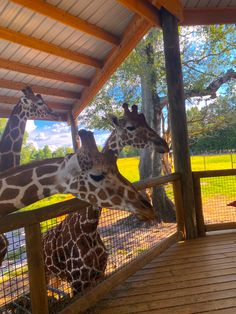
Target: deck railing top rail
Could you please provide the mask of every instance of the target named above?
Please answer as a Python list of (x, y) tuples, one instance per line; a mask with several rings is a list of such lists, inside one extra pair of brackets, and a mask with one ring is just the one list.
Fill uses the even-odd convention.
[(193, 174), (194, 177), (203, 178), (210, 177), (214, 177), (227, 176), (236, 175), (236, 169), (225, 169), (221, 170), (214, 170), (198, 171), (194, 171)]

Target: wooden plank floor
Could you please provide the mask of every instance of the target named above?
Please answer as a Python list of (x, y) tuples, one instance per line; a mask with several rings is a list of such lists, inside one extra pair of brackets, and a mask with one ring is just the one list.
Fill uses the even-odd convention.
[(226, 234), (211, 235), (203, 238), (177, 243), (132, 276), (121, 285), (116, 288), (94, 308), (88, 313), (111, 314), (150, 313), (167, 314), (207, 313), (226, 314), (236, 314), (236, 233), (224, 233)]

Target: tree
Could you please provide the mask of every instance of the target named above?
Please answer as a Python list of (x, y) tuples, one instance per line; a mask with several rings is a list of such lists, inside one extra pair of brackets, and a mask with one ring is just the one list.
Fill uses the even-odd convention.
[[(197, 129), (201, 134), (222, 128), (222, 121), (226, 125), (228, 120), (225, 116), (226, 107), (222, 106), (222, 102), (227, 103), (227, 98), (230, 94), (235, 95), (235, 84), (231, 82), (236, 78), (236, 73), (232, 69), (236, 62), (234, 56), (236, 52), (235, 25), (213, 25), (215, 26), (181, 28), (180, 37), (186, 104), (190, 109), (188, 114), (190, 135), (194, 138), (194, 133)], [(91, 128), (95, 127), (106, 128), (107, 125), (102, 118), (108, 112), (118, 113), (122, 110), (120, 104), (124, 101), (141, 105), (148, 121), (153, 127), (170, 141), (171, 141), (168, 111), (168, 101), (165, 74), (164, 59), (161, 30), (153, 29), (140, 43), (116, 72), (108, 83), (84, 113), (81, 122), (86, 124)], [(153, 175), (161, 175), (160, 157), (154, 152), (148, 154), (144, 152), (141, 156), (145, 156), (146, 160), (140, 169), (142, 178), (142, 173)], [(193, 106), (201, 105), (203, 96), (215, 101), (202, 108), (193, 109)], [(158, 202), (162, 204), (162, 197), (160, 196)], [(220, 98), (216, 95), (220, 91)], [(144, 172), (142, 167), (146, 167)]]

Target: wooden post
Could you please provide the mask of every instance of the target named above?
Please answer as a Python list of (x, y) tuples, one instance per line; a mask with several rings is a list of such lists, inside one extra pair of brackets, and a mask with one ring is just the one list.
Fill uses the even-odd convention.
[(182, 196), (182, 192), (181, 181), (179, 180), (173, 182), (173, 188), (175, 204), (176, 212), (176, 218), (178, 231), (181, 233), (183, 241), (185, 238), (186, 240), (186, 229), (184, 217), (183, 202)]
[(182, 188), (184, 212), (186, 227), (186, 232), (187, 238), (193, 238), (197, 236), (196, 217), (194, 203), (193, 183), (192, 178), (188, 140), (187, 126), (185, 106), (185, 102), (183, 82), (180, 53), (178, 31), (178, 21), (173, 15), (163, 8), (160, 11), (162, 24), (164, 47), (166, 70), (168, 93), (170, 116), (171, 126), (172, 144), (174, 155), (174, 159), (175, 171), (181, 174), (182, 180)]
[(196, 210), (197, 228), (198, 232), (198, 236), (202, 237), (206, 235), (206, 231), (205, 227), (203, 211), (202, 206), (201, 188), (200, 181), (200, 177), (196, 175), (193, 175), (194, 190), (195, 206)]
[(72, 141), (74, 152), (78, 152), (76, 151), (78, 150), (80, 146), (78, 138), (78, 120), (73, 118), (72, 112), (71, 114), (70, 112), (69, 116), (71, 127)]
[(39, 223), (27, 226), (26, 228), (25, 226), (26, 244), (29, 278), (30, 292), (32, 311), (33, 314), (49, 314), (48, 305), (47, 290), (46, 285), (44, 265), (43, 249), (42, 244), (41, 232)]

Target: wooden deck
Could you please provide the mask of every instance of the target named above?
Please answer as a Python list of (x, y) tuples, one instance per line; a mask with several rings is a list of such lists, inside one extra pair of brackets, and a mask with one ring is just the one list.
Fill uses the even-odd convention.
[(149, 313), (168, 314), (206, 313), (231, 314), (236, 314), (236, 233), (225, 233), (223, 234), (213, 235), (184, 242), (177, 243), (136, 273), (115, 289), (92, 310), (88, 313), (111, 314)]

